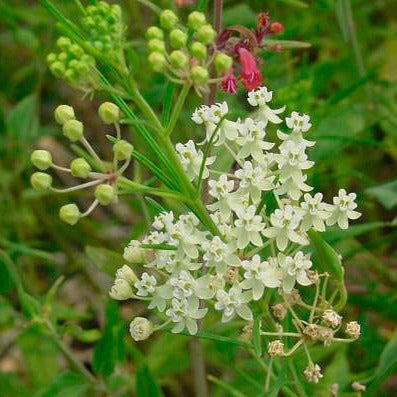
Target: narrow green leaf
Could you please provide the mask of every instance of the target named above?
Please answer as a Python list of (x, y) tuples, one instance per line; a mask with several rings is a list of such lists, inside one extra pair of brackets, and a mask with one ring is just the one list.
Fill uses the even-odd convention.
[(145, 363), (139, 367), (136, 376), (136, 395), (140, 397), (162, 397), (163, 394), (160, 388), (157, 384), (151, 373), (147, 364)]
[(397, 363), (397, 328), (392, 337), (385, 347), (381, 354), (377, 368), (375, 372), (375, 378), (382, 377), (391, 367)]
[(175, 83), (171, 82), (169, 82), (167, 86), (165, 95), (164, 99), (163, 110), (161, 118), (161, 124), (165, 127), (168, 123), (172, 107), (173, 99), (173, 95), (175, 87)]
[(89, 386), (84, 378), (79, 375), (75, 373), (70, 371), (66, 371), (56, 378), (54, 382), (43, 391), (38, 397), (82, 397), (87, 390)]
[(85, 252), (89, 258), (93, 263), (99, 269), (112, 276), (113, 276), (118, 268), (122, 266), (125, 262), (121, 254), (102, 247), (86, 246), (85, 248)]
[(238, 390), (232, 386), (229, 384), (231, 383), (227, 383), (211, 375), (208, 375), (208, 380), (212, 382), (228, 392), (230, 396), (239, 397), (248, 397), (246, 394), (242, 393)]
[(365, 193), (377, 199), (386, 209), (390, 210), (397, 205), (397, 180), (393, 180), (393, 181), (383, 184), (375, 186), (365, 190)]
[(265, 38), (262, 42), (263, 45), (268, 47), (272, 47), (276, 45), (281, 47), (283, 49), (300, 49), (309, 48), (312, 46), (311, 43), (307, 42), (300, 41), (286, 40), (266, 39)]
[(163, 212), (167, 212), (165, 208), (162, 206), (155, 200), (150, 197), (144, 197), (145, 201), (146, 201), (159, 213)]
[(262, 346), (260, 333), (261, 325), (261, 317), (259, 314), (255, 315), (252, 333), (253, 341), (253, 345), (255, 354), (259, 357), (262, 355)]

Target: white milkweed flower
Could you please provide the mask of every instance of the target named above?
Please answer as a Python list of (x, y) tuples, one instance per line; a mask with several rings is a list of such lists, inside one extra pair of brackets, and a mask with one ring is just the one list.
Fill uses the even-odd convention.
[(145, 249), (141, 247), (141, 243), (137, 240), (131, 240), (125, 248), (124, 250), (123, 257), (125, 260), (131, 263), (136, 263), (136, 264), (145, 262)]
[(322, 193), (317, 193), (313, 196), (308, 193), (304, 194), (304, 201), (300, 203), (300, 209), (296, 208), (296, 212), (303, 216), (300, 229), (305, 232), (311, 228), (321, 232), (325, 231), (325, 220), (330, 217), (331, 213), (330, 214), (329, 209), (333, 207), (323, 202), (322, 201), (323, 197)]
[[(192, 181), (200, 175), (200, 171), (203, 160), (203, 153), (201, 150), (197, 150), (193, 141), (189, 140), (186, 144), (178, 143), (176, 145), (177, 154), (181, 161), (183, 167), (190, 181)], [(216, 157), (207, 157), (205, 163), (203, 170), (202, 177), (204, 179), (208, 178), (209, 174), (208, 166), (214, 163)]]
[(278, 287), (280, 285), (281, 273), (277, 268), (267, 261), (261, 261), (260, 256), (258, 255), (254, 255), (251, 260), (246, 260), (242, 262), (242, 266), (245, 271), (244, 276), (245, 280), (241, 284), (242, 289), (252, 289), (253, 300), (259, 300), (263, 295), (265, 287), (274, 288)]
[(193, 297), (189, 299), (181, 299), (173, 298), (171, 301), (171, 307), (167, 309), (166, 314), (175, 324), (171, 332), (176, 333), (182, 332), (184, 328), (187, 328), (190, 334), (193, 335), (197, 333), (198, 329), (197, 320), (203, 318), (206, 314), (208, 310), (207, 308), (203, 309), (199, 309), (199, 299)]
[(230, 223), (230, 219), (224, 218), (219, 210), (216, 210), (216, 211), (210, 214), (210, 216), (213, 221), (218, 228), (221, 234), (227, 238), (231, 236), (232, 230), (232, 226)]
[(324, 311), (322, 315), (322, 319), (325, 323), (333, 328), (336, 328), (340, 326), (342, 320), (342, 316), (341, 316), (333, 310), (332, 309), (328, 309)]
[(361, 215), (361, 213), (354, 210), (357, 208), (357, 204), (355, 203), (356, 195), (355, 193), (349, 193), (348, 195), (345, 189), (340, 189), (337, 196), (333, 198), (333, 207), (331, 216), (326, 220), (327, 225), (333, 225), (338, 222), (339, 227), (343, 229), (347, 229), (349, 225), (348, 219), (352, 219), (353, 220), (358, 219)]
[(256, 246), (260, 246), (262, 243), (262, 238), (260, 232), (262, 232), (265, 226), (262, 218), (260, 215), (256, 215), (256, 208), (253, 204), (245, 210), (238, 210), (237, 215), (238, 219), (234, 221), (235, 227), (234, 231), (237, 242), (237, 248), (242, 249), (246, 247), (250, 243)]
[(245, 122), (239, 124), (238, 128), (240, 135), (236, 140), (237, 144), (241, 147), (238, 153), (237, 152), (237, 157), (243, 159), (251, 155), (256, 161), (260, 161), (263, 156), (263, 150), (270, 150), (276, 144), (269, 142), (263, 140), (266, 134), (265, 130), (266, 124), (262, 121), (255, 122), (252, 118), (248, 118), (243, 121)]
[(282, 209), (276, 209), (270, 216), (271, 227), (266, 228), (262, 233), (265, 236), (269, 238), (275, 238), (277, 247), (281, 251), (285, 251), (289, 240), (298, 244), (304, 245), (308, 244), (306, 237), (298, 232), (299, 225), (302, 218), (291, 205), (287, 205)]
[(149, 244), (158, 245), (163, 243), (167, 241), (167, 237), (166, 233), (160, 232), (155, 230), (148, 234), (147, 234), (143, 240), (144, 245), (145, 244)]
[(295, 132), (306, 132), (310, 129), (312, 125), (310, 122), (310, 116), (309, 116), (305, 114), (301, 115), (297, 112), (293, 110), (290, 117), (286, 117), (286, 122), (287, 126)]
[(136, 341), (140, 341), (148, 339), (153, 332), (153, 323), (147, 319), (142, 317), (136, 317), (131, 321), (130, 326), (130, 333), (132, 338)]
[(127, 281), (130, 285), (133, 285), (138, 279), (134, 271), (127, 265), (124, 265), (116, 271), (115, 279), (123, 279)]
[[(213, 140), (213, 146), (219, 146), (225, 143), (226, 140), (233, 142), (238, 138), (239, 132), (239, 128), (240, 122), (238, 121), (236, 122), (225, 119), (221, 120), (223, 121), (216, 124), (211, 122), (207, 123), (206, 128), (206, 140), (209, 141), (214, 133), (216, 134)], [(215, 132), (216, 128), (218, 130)]]
[(188, 271), (182, 270), (178, 276), (171, 277), (168, 281), (169, 287), (171, 288), (173, 297), (180, 299), (188, 298), (193, 296), (197, 297), (201, 299), (209, 299), (214, 295), (213, 291), (209, 287), (209, 280), (205, 279), (202, 280), (194, 278)]
[(278, 356), (282, 356), (284, 353), (283, 349), (284, 345), (280, 340), (274, 340), (268, 344), (268, 349), (267, 347), (268, 354), (272, 357)]
[(317, 364), (309, 363), (305, 370), (304, 371), (304, 375), (308, 382), (314, 383), (318, 383), (319, 381), (323, 376), (321, 372), (321, 367)]
[(295, 286), (296, 282), (302, 286), (308, 286), (312, 283), (308, 276), (307, 271), (312, 267), (312, 263), (308, 256), (303, 254), (303, 252), (299, 251), (293, 257), (284, 255), (281, 253), (278, 254), (278, 260), (280, 267), (282, 271), (282, 288), (286, 293), (290, 293)]
[(112, 298), (116, 300), (125, 300), (129, 299), (133, 297), (133, 291), (131, 286), (129, 282), (126, 280), (122, 278), (116, 278), (113, 285), (108, 295)]
[(156, 278), (152, 275), (150, 275), (146, 272), (143, 272), (141, 276), (140, 280), (136, 281), (134, 285), (137, 290), (137, 295), (144, 297), (154, 293), (157, 282)]
[(248, 161), (245, 161), (244, 166), (235, 172), (235, 176), (241, 180), (240, 185), (240, 190), (243, 194), (248, 193), (250, 196), (254, 204), (258, 204), (260, 202), (261, 196), (262, 191), (266, 191), (271, 190), (274, 186), (273, 184), (274, 176), (268, 176), (266, 170), (259, 166), (254, 168), (252, 162)]
[(209, 195), (218, 200), (213, 203), (208, 205), (207, 208), (213, 211), (219, 210), (223, 219), (227, 219), (231, 213), (230, 198), (231, 197), (230, 193), (234, 188), (234, 183), (232, 180), (228, 180), (226, 174), (221, 174), (218, 181), (213, 180), (209, 180)]
[(356, 321), (352, 321), (348, 323), (347, 323), (346, 327), (345, 332), (349, 335), (354, 339), (358, 339), (361, 333), (361, 328), (360, 324)]
[(163, 212), (156, 216), (155, 215), (154, 221), (152, 225), (155, 229), (160, 230), (158, 231), (162, 230), (174, 222), (174, 215), (172, 211), (168, 211), (170, 212)]
[(240, 261), (239, 257), (235, 253), (235, 248), (232, 243), (226, 244), (228, 243), (223, 242), (219, 236), (214, 236), (211, 241), (204, 241), (202, 245), (204, 252), (203, 258), (206, 262), (207, 267), (215, 267), (217, 273), (222, 275), (226, 273), (227, 266), (233, 266), (237, 267), (240, 266)]
[(251, 106), (259, 106), (257, 118), (265, 122), (270, 121), (275, 124), (281, 123), (282, 121), (278, 115), (285, 110), (285, 106), (281, 108), (277, 109), (272, 109), (267, 105), (272, 99), (272, 91), (268, 91), (268, 89), (264, 86), (259, 88), (248, 93), (248, 101)]
[(300, 178), (289, 178), (284, 181), (283, 182), (279, 181), (278, 185), (274, 192), (276, 195), (280, 196), (286, 194), (293, 200), (299, 200), (303, 192), (310, 192), (313, 188), (305, 183), (307, 179), (307, 176), (301, 174)]
[(218, 290), (216, 293), (216, 298), (215, 309), (219, 311), (223, 311), (222, 322), (226, 322), (230, 321), (232, 317), (236, 314), (245, 320), (252, 321), (253, 317), (252, 312), (246, 303), (249, 302), (251, 294), (247, 291), (242, 293), (241, 286), (237, 285), (233, 285), (228, 291), (222, 290)]
[(226, 102), (216, 104), (209, 106), (205, 105), (199, 106), (201, 107), (196, 108), (192, 115), (192, 120), (197, 124), (213, 123), (216, 124), (228, 113), (228, 106)]

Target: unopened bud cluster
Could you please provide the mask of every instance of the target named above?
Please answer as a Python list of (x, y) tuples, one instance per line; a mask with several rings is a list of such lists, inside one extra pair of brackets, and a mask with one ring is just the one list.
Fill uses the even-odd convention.
[(148, 60), (153, 70), (157, 72), (172, 73), (172, 78), (181, 83), (189, 82), (193, 84), (197, 87), (208, 84), (209, 79), (209, 69), (213, 61), (219, 75), (228, 71), (231, 66), (233, 61), (231, 57), (223, 53), (216, 50), (215, 41), (217, 34), (202, 12), (195, 11), (189, 14), (186, 25), (181, 24), (177, 15), (172, 10), (164, 10), (160, 16), (160, 22), (159, 26), (151, 26), (147, 31), (146, 35), (149, 54)]

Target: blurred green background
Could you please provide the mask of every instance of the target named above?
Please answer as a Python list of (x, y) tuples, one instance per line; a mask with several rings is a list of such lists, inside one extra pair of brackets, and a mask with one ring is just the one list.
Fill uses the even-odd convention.
[[(100, 97), (91, 101), (52, 76), (46, 66), (45, 57), (53, 48), (58, 34), (54, 21), (36, 1), (0, 0), (0, 386), (0, 396), (97, 396), (68, 362), (54, 338), (32, 319), (35, 310), (47, 313), (75, 357), (108, 385), (102, 395), (150, 397), (159, 395), (158, 384), (166, 396), (192, 396), (193, 390), (187, 337), (161, 334), (137, 346), (127, 335), (127, 323), (134, 316), (146, 312), (141, 304), (120, 305), (109, 301), (107, 293), (112, 281), (110, 274), (122, 263), (121, 253), (126, 241), (141, 236), (150, 218), (150, 210), (139, 196), (97, 211), (73, 228), (58, 220), (58, 208), (73, 199), (86, 206), (84, 196), (56, 196), (34, 192), (28, 183), (32, 168), (29, 162), (30, 151), (37, 147), (51, 150), (58, 163), (68, 164), (72, 155), (52, 117), (55, 106), (65, 103), (72, 105), (84, 121), (91, 139), (104, 155), (110, 150), (96, 112)], [(317, 162), (310, 177), (313, 186), (330, 200), (339, 186), (357, 192), (362, 219), (346, 232), (328, 232), (325, 237), (343, 254), (349, 295), (346, 317), (358, 318), (362, 326), (362, 338), (347, 348), (333, 347), (318, 350), (318, 358), (328, 366), (323, 382), (313, 392), (316, 397), (329, 396), (328, 387), (336, 381), (342, 388), (377, 371), (377, 376), (364, 396), (397, 396), (396, 351), (397, 256), (396, 252), (397, 158), (397, 7), (395, 0), (320, 0), (303, 2), (298, 0), (224, 1), (224, 26), (241, 24), (254, 28), (258, 12), (269, 10), (271, 17), (284, 25), (284, 32), (276, 38), (311, 42), (311, 48), (262, 53), (264, 82), (273, 91), (276, 104), (311, 115), (313, 124), (309, 138), (318, 142), (310, 157)], [(140, 71), (139, 82), (145, 96), (160, 112), (166, 85), (165, 79), (147, 72), (143, 34), (156, 17), (142, 2), (134, 0), (120, 1), (128, 28), (129, 45), (136, 51), (132, 61)], [(208, 371), (249, 396), (254, 396), (251, 376), (263, 384), (264, 375), (252, 360), (235, 347), (207, 340), (204, 344)], [(201, 100), (192, 93), (177, 128), (176, 141), (184, 141), (193, 136), (200, 138), (201, 130), (191, 130), (190, 113)], [(73, 0), (59, 0), (55, 3), (73, 20), (79, 16)], [(11, 265), (22, 280), (27, 301), (22, 303), (9, 269)], [(245, 91), (227, 100), (242, 110), (245, 106)], [(234, 395), (212, 384), (210, 396)], [(47, 293), (62, 275), (63, 281), (54, 297)], [(386, 366), (378, 361), (388, 342), (388, 359)], [(150, 385), (148, 394), (139, 393), (142, 378)], [(174, 1), (155, 1), (160, 7), (175, 7)], [(193, 1), (179, 11), (184, 16), (194, 8)], [(59, 184), (70, 184), (69, 180), (59, 174)], [(207, 11), (212, 15), (211, 0)]]

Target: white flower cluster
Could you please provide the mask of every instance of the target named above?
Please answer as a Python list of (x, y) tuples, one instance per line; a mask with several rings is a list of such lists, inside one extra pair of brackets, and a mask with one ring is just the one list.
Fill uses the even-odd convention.
[[(210, 178), (208, 184), (211, 201), (207, 208), (220, 234), (213, 235), (202, 227), (197, 217), (192, 212), (175, 217), (174, 212), (160, 213), (153, 222), (153, 229), (142, 241), (151, 252), (145, 265), (148, 270), (136, 280), (123, 276), (116, 279), (111, 295), (117, 299), (127, 299), (131, 297), (142, 297), (149, 302), (149, 308), (161, 311), (176, 334), (186, 328), (191, 335), (198, 331), (197, 321), (204, 318), (210, 308), (220, 313), (221, 321), (226, 322), (237, 316), (247, 321), (252, 321), (251, 302), (260, 300), (268, 287), (289, 294), (296, 286), (309, 286), (314, 281), (309, 277), (312, 266), (310, 256), (304, 248), (309, 244), (307, 233), (311, 228), (322, 233), (328, 226), (336, 224), (346, 230), (350, 219), (357, 219), (361, 214), (356, 211), (355, 194), (340, 189), (332, 204), (324, 203), (322, 193), (310, 194), (312, 187), (308, 185), (306, 172), (315, 164), (309, 160), (306, 151), (316, 143), (305, 139), (303, 134), (311, 128), (309, 116), (294, 112), (284, 120), (289, 132), (276, 131), (280, 143), (270, 142), (268, 136), (269, 126), (284, 122), (280, 117), (285, 108), (273, 110), (268, 106), (273, 94), (263, 87), (248, 94), (248, 103), (256, 107), (253, 117), (235, 121), (227, 120), (228, 108), (226, 103), (200, 107), (193, 113), (192, 120), (206, 127), (206, 143), (222, 146), (234, 155), (236, 168), (212, 178), (211, 166), (216, 157), (204, 157), (203, 151), (197, 149), (193, 141), (176, 145), (177, 152), (189, 178), (200, 183), (197, 178)], [(125, 253), (126, 260), (141, 256), (142, 247), (136, 242), (131, 242)], [(315, 381), (320, 377), (315, 367), (306, 370)], [(334, 324), (339, 319), (328, 314), (326, 320)], [(119, 283), (124, 291), (117, 293)]]

